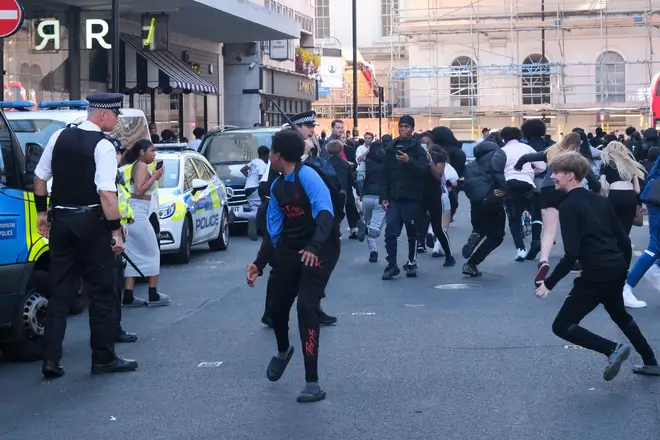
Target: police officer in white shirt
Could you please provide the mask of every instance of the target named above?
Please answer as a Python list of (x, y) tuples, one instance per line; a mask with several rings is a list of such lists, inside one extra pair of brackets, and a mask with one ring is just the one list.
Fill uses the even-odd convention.
[[(87, 120), (78, 126), (70, 126), (56, 132), (49, 141), (35, 171), (34, 190), (39, 232), (49, 239), (50, 253), (49, 283), (50, 294), (45, 325), (43, 375), (47, 378), (61, 377), (65, 373), (60, 363), (69, 307), (82, 276), (90, 297), (89, 315), (92, 355), (91, 374), (133, 371), (139, 366), (136, 361), (119, 358), (115, 353), (114, 347), (119, 323), (116, 307), (118, 301), (113, 273), (115, 256), (124, 252), (124, 245), (116, 190), (117, 161), (114, 147), (105, 137), (104, 132), (110, 132), (118, 122), (123, 95), (104, 93), (88, 96), (89, 107)], [(47, 204), (47, 181), (52, 178), (50, 215)]]

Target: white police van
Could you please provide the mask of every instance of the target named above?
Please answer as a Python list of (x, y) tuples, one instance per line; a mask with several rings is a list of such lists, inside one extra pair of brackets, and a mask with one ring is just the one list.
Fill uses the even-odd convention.
[[(20, 143), (24, 153), (29, 154), (26, 150), (27, 144), (37, 144), (43, 150), (51, 137), (56, 131), (70, 124), (81, 124), (87, 117), (88, 102), (84, 100), (41, 102), (38, 106), (30, 101), (5, 101), (0, 103), (0, 107), (4, 110), (6, 116)], [(151, 139), (146, 118), (142, 110), (122, 108), (118, 125), (108, 135), (119, 139), (123, 147), (130, 148), (138, 139)], [(156, 222), (158, 210), (158, 196), (157, 191), (153, 197), (150, 210)], [(49, 181), (49, 193), (51, 183)]]

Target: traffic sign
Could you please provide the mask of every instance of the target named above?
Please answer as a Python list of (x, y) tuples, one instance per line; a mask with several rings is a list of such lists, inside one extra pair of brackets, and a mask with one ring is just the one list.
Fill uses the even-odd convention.
[(22, 26), (24, 18), (24, 11), (22, 5), (16, 0), (0, 0), (0, 38), (6, 38), (16, 33)]

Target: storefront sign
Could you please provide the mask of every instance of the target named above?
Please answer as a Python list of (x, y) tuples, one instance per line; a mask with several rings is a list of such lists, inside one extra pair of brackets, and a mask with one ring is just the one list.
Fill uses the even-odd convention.
[(317, 99), (317, 81), (303, 76), (269, 69), (263, 69), (263, 93), (279, 97), (293, 99), (308, 101), (312, 102)]
[[(37, 26), (34, 47), (34, 51), (53, 50), (57, 51), (61, 50), (61, 29), (59, 20), (52, 19), (39, 22)], [(87, 19), (85, 22), (85, 49), (94, 49), (99, 47), (105, 49), (110, 49), (113, 47), (106, 40), (110, 31), (109, 25), (105, 20), (99, 19)]]
[(289, 48), (290, 45), (288, 40), (275, 40), (271, 41), (270, 40), (269, 56), (271, 60), (276, 61), (284, 61), (290, 59)]

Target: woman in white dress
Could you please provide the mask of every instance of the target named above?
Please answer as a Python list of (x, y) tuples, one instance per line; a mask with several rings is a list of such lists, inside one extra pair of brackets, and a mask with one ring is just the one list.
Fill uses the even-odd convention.
[(125, 275), (125, 290), (122, 304), (126, 307), (165, 306), (170, 304), (170, 299), (166, 295), (158, 293), (157, 289), (160, 264), (160, 252), (156, 235), (149, 219), (152, 192), (157, 188), (157, 183), (164, 173), (162, 164), (158, 164), (152, 174), (147, 167), (155, 161), (155, 151), (154, 146), (150, 140), (140, 140), (126, 153), (128, 163), (133, 163), (131, 171), (131, 197), (129, 201), (134, 215), (134, 223), (127, 225), (128, 233), (126, 240), (126, 254), (148, 279), (149, 285), (147, 301), (134, 296), (135, 278), (141, 275), (129, 264), (126, 268)]

